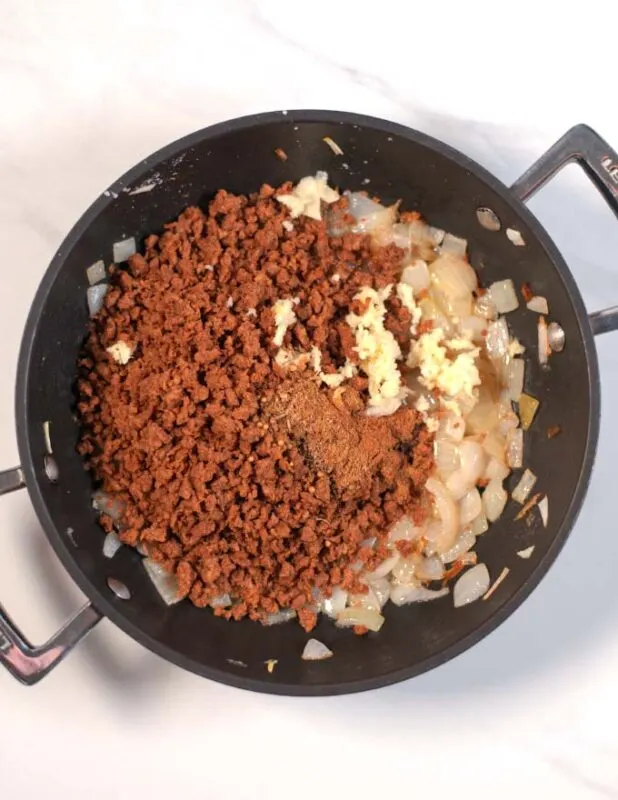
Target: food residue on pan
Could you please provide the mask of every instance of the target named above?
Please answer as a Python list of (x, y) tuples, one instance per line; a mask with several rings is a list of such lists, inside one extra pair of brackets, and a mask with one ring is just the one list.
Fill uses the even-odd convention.
[[(386, 207), (362, 192), (340, 194), (320, 171), (295, 185), (265, 186), (249, 197), (219, 191), (206, 211), (190, 207), (136, 252), (134, 239), (116, 244), (109, 280), (91, 308), (92, 326), (79, 363), (79, 408), (83, 429), (79, 450), (100, 487), (96, 501), (108, 556), (122, 543), (139, 549), (153, 584), (169, 604), (185, 599), (231, 620), (247, 617), (270, 626), (294, 619), (309, 632), (323, 613), (359, 634), (381, 630), (385, 605), (431, 602), (452, 593), (457, 608), (492, 594), (508, 574), (506, 566), (493, 585), (486, 565), (478, 562), (475, 543), (502, 515), (509, 496), (503, 483), (513, 471), (522, 470), (512, 497), (523, 506), (515, 519), (522, 519), (537, 502), (545, 525), (549, 506), (541, 493), (528, 498), (538, 478), (524, 466), (524, 432), (535, 422), (539, 401), (524, 392), (524, 347), (510, 334), (506, 316), (521, 305), (510, 278), (482, 287), (467, 257), (467, 241), (427, 224), (417, 211), (403, 212), (397, 203)], [(539, 314), (539, 361), (551, 356), (545, 314)], [(310, 661), (333, 654), (316, 639), (302, 656)], [(521, 293), (528, 305), (538, 298), (526, 284)]]

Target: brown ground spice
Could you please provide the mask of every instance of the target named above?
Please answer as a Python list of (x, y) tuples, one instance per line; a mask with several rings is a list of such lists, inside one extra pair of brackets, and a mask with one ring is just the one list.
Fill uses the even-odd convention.
[[(225, 592), (235, 598), (234, 606), (214, 613), (234, 618), (262, 619), (264, 615), (292, 606), (307, 631), (315, 624), (313, 589), (328, 593), (336, 585), (362, 593), (356, 569), (360, 563), (370, 567), (386, 553), (382, 541), (389, 527), (405, 513), (421, 514), (421, 490), (432, 468), (432, 440), (411, 409), (387, 419), (368, 419), (361, 414), (367, 399), (365, 378), (359, 377), (334, 390), (319, 388), (302, 372), (292, 375), (275, 365), (273, 302), (284, 297), (298, 297), (297, 322), (286, 334), (284, 347), (306, 351), (314, 345), (321, 349), (323, 371), (331, 372), (355, 357), (353, 335), (344, 320), (356, 292), (363, 284), (379, 288), (396, 279), (402, 254), (395, 246), (374, 250), (367, 236), (351, 234), (328, 238), (325, 223), (301, 218), (287, 231), (288, 213), (274, 199), (275, 190), (267, 186), (248, 198), (219, 191), (206, 213), (190, 207), (159, 236), (148, 236), (143, 255), (134, 255), (126, 268), (114, 268), (102, 311), (94, 318), (79, 364), (78, 407), (83, 427), (79, 450), (99, 487), (123, 501), (120, 537), (127, 545), (140, 545), (178, 577), (182, 594), (201, 607)], [(121, 339), (135, 349), (129, 364), (118, 365), (105, 349)], [(392, 301), (394, 335), (405, 345), (407, 312)], [(334, 435), (346, 437), (343, 459), (325, 441)], [(378, 536), (376, 550), (366, 547), (365, 539)], [(102, 526), (110, 531), (113, 520), (102, 514)]]

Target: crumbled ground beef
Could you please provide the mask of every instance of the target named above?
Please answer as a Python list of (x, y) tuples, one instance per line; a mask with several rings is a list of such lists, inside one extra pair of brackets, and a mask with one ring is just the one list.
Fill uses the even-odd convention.
[[(190, 207), (160, 235), (147, 237), (143, 254), (134, 255), (125, 268), (113, 267), (103, 309), (94, 319), (79, 362), (78, 407), (83, 429), (79, 450), (99, 487), (123, 502), (119, 538), (128, 545), (146, 547), (151, 557), (176, 574), (182, 594), (201, 607), (226, 592), (235, 599), (232, 608), (216, 608), (213, 613), (227, 617), (260, 619), (283, 608), (294, 608), (305, 630), (315, 626), (314, 589), (328, 594), (336, 585), (360, 593), (359, 564), (370, 568), (385, 556), (385, 532), (402, 514), (422, 514), (422, 488), (432, 468), (432, 438), (411, 409), (400, 410), (388, 421), (363, 417), (368, 381), (361, 374), (335, 390), (317, 386), (308, 368), (293, 375), (275, 364), (273, 303), (280, 298), (298, 298), (296, 323), (285, 333), (284, 348), (307, 351), (314, 345), (322, 351), (322, 370), (330, 373), (356, 357), (353, 334), (344, 319), (360, 286), (379, 288), (396, 281), (402, 253), (394, 246), (374, 250), (368, 236), (352, 234), (329, 238), (325, 223), (302, 217), (287, 231), (288, 212), (274, 199), (275, 189), (266, 186), (250, 197), (218, 192), (207, 212)], [(309, 446), (307, 425), (281, 408), (281, 391), (291, 381), (319, 397), (316, 402), (362, 430), (365, 443), (388, 432), (392, 446), (388, 457), (373, 458), (346, 487)], [(408, 313), (393, 299), (391, 330), (403, 344), (409, 324)], [(117, 364), (106, 349), (121, 339), (135, 350), (127, 365)], [(101, 526), (111, 530), (112, 520), (102, 514)], [(375, 536), (379, 541), (373, 550), (364, 541)]]

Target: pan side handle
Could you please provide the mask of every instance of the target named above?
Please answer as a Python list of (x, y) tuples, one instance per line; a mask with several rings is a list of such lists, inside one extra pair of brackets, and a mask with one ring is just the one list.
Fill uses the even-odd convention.
[[(570, 129), (511, 186), (511, 190), (520, 200), (525, 201), (531, 197), (567, 164), (574, 162), (579, 164), (602, 195), (614, 213), (618, 216), (618, 154), (591, 128), (583, 124), (579, 124)], [(594, 335), (618, 330), (618, 305), (590, 314), (590, 321)]]
[[(47, 675), (89, 632), (101, 619), (102, 615), (88, 603), (60, 630), (56, 633), (43, 645), (33, 647), (0, 604), (0, 663), (8, 669), (12, 676), (25, 685), (33, 685)], [(0, 472), (0, 496), (24, 487), (26, 482), (20, 467)]]

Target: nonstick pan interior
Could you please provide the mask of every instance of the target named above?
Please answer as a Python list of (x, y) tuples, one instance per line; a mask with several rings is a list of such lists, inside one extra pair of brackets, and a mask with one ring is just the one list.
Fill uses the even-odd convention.
[[(256, 690), (297, 694), (341, 693), (374, 687), (412, 676), (442, 662), (474, 643), (507, 616), (536, 584), (555, 557), (573, 523), (583, 499), (596, 443), (598, 408), (596, 357), (580, 296), (558, 253), (538, 224), (498, 181), (462, 156), (423, 135), (382, 121), (331, 112), (290, 112), (236, 120), (194, 134), (142, 162), (96, 201), (65, 240), (44, 278), (33, 305), (23, 341), (16, 396), (19, 447), (32, 499), (51, 543), (74, 579), (99, 609), (138, 641), (179, 665), (217, 680)], [(313, 634), (336, 653), (327, 662), (307, 663), (299, 658), (308, 636), (294, 623), (268, 628), (249, 622), (226, 622), (185, 602), (167, 609), (147, 579), (136, 551), (123, 547), (111, 562), (101, 555), (103, 536), (91, 504), (92, 485), (75, 450), (78, 434), (74, 403), (75, 362), (88, 324), (86, 267), (99, 259), (111, 262), (112, 243), (130, 236), (143, 239), (192, 204), (205, 206), (218, 188), (247, 193), (263, 184), (295, 180), (322, 168), (340, 189), (366, 189), (388, 203), (401, 198), (403, 209), (418, 209), (430, 222), (468, 240), (471, 260), (484, 284), (510, 276), (518, 285), (527, 280), (549, 300), (553, 318), (559, 320), (567, 334), (567, 347), (544, 372), (536, 362), (536, 315), (521, 309), (508, 316), (510, 327), (527, 349), (526, 390), (541, 400), (540, 412), (526, 441), (525, 464), (539, 476), (538, 488), (549, 496), (549, 525), (545, 530), (536, 517), (533, 526), (513, 521), (518, 508), (510, 501), (501, 520), (478, 541), (477, 552), (494, 579), (506, 565), (511, 573), (490, 600), (455, 610), (450, 597), (424, 605), (386, 608), (386, 622), (379, 634), (358, 637), (323, 618)], [(58, 482), (50, 483), (44, 471), (44, 420), (51, 423), (51, 440), (59, 472)], [(489, 231), (480, 226), (476, 212), (479, 207), (490, 207), (502, 221), (502, 231)], [(106, 585), (109, 576), (121, 580), (131, 591), (130, 600), (119, 600)], [(520, 231), (526, 244), (515, 247), (504, 234), (507, 226)], [(336, 157), (321, 139), (330, 135), (345, 152)], [(516, 552), (534, 543), (536, 549), (529, 561), (517, 557)], [(547, 426), (560, 424), (563, 434), (548, 442)], [(289, 158), (282, 163), (273, 152), (280, 147)], [(271, 675), (263, 662), (279, 660)], [(151, 191), (134, 191), (152, 185)]]

